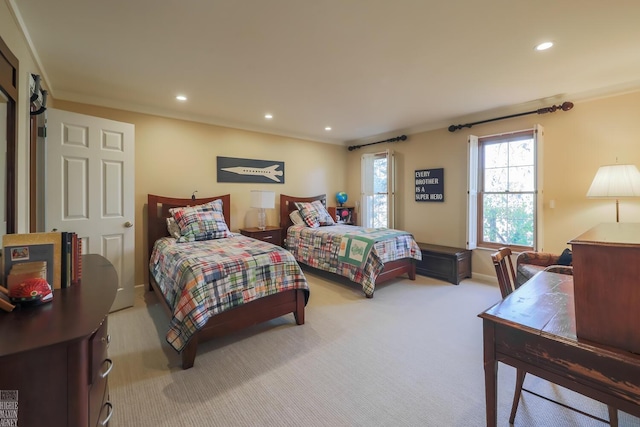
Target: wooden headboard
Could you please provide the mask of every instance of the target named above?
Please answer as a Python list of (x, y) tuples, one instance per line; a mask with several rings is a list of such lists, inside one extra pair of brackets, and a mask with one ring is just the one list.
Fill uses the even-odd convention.
[(286, 230), (293, 224), (291, 221), (289, 216), (291, 212), (297, 209), (294, 203), (297, 202), (312, 202), (318, 200), (320, 200), (326, 208), (326, 194), (310, 197), (297, 197), (280, 194), (280, 226), (285, 234), (286, 236)]
[(170, 217), (169, 209), (177, 207), (193, 206), (207, 203), (214, 200), (221, 199), (223, 203), (223, 214), (228, 227), (230, 228), (230, 194), (219, 196), (203, 198), (186, 198), (188, 199), (165, 197), (156, 195), (148, 194), (148, 219), (147, 226), (148, 250), (147, 259), (150, 259), (154, 243), (160, 238), (164, 237), (169, 235), (166, 222), (166, 218)]

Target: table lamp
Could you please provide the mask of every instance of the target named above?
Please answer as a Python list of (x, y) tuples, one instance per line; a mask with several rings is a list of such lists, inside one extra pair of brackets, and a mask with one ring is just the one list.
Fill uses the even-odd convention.
[(635, 165), (627, 164), (616, 164), (612, 165), (606, 165), (599, 168), (587, 193), (588, 198), (616, 198), (616, 222), (619, 222), (619, 198), (627, 197), (640, 197), (640, 172)]
[(266, 216), (265, 209), (273, 209), (275, 206), (275, 192), (271, 191), (253, 190), (251, 192), (251, 208), (259, 208), (258, 217), (258, 227), (261, 231), (266, 229)]

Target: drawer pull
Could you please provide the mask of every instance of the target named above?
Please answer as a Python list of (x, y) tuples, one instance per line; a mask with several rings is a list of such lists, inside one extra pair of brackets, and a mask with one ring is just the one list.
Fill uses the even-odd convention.
[(113, 413), (113, 405), (108, 401), (103, 405), (108, 407), (108, 414), (107, 416), (101, 423), (102, 426), (107, 426), (111, 417), (112, 417)]
[(264, 241), (265, 240), (269, 240), (273, 238), (273, 236), (269, 235), (267, 236), (263, 236)]
[(100, 374), (101, 378), (105, 378), (108, 376), (112, 369), (114, 365), (112, 360), (108, 358), (104, 360), (103, 365), (105, 361), (106, 362), (109, 362), (109, 366), (107, 370), (103, 373)]

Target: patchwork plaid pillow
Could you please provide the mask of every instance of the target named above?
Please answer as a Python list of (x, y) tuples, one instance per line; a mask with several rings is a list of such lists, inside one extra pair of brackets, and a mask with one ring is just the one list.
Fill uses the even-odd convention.
[(311, 203), (320, 213), (319, 221), (321, 226), (331, 225), (335, 225), (335, 222), (333, 218), (328, 212), (323, 203), (319, 201), (315, 201)]
[(229, 230), (225, 221), (222, 209), (222, 200), (216, 200), (205, 204), (189, 207), (177, 208), (173, 208), (169, 210), (179, 227), (181, 236), (176, 242), (189, 242), (225, 238), (233, 235)]
[(316, 228), (321, 225), (334, 224), (333, 220), (326, 210), (321, 201), (314, 201), (310, 203), (306, 202), (296, 202), (295, 205), (298, 209), (304, 221), (309, 227)]

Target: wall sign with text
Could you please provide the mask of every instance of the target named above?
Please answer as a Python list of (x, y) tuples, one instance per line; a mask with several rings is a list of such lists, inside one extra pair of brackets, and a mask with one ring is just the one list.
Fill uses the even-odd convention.
[(444, 202), (444, 168), (435, 169), (415, 170), (415, 201), (420, 202)]

